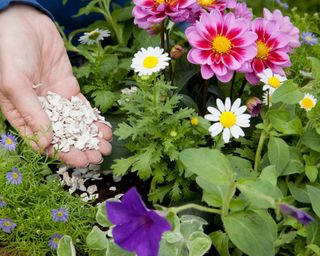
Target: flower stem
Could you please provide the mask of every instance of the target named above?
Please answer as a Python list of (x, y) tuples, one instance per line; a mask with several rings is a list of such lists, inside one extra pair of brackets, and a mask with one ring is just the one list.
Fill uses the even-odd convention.
[(224, 198), (222, 208), (222, 216), (227, 216), (228, 214), (231, 200), (236, 190), (236, 184), (235, 182), (231, 182), (228, 189), (227, 193)]
[(231, 82), (230, 91), (230, 98), (232, 102), (233, 100), (233, 92), (234, 86), (236, 75), (235, 73), (234, 75)]
[(177, 213), (184, 210), (191, 209), (195, 209), (201, 211), (212, 213), (221, 214), (221, 211), (217, 209), (207, 207), (195, 204), (194, 203), (190, 203), (190, 204), (183, 205), (178, 207), (174, 207), (170, 208), (174, 213)]
[(202, 115), (204, 115), (206, 113), (207, 105), (208, 92), (209, 84), (209, 80), (204, 80), (203, 91), (202, 106)]
[(153, 90), (153, 102), (155, 114), (157, 111), (157, 84), (155, 79), (154, 78), (153, 85), (154, 83)]
[(161, 48), (164, 49), (165, 49), (165, 20), (161, 22), (161, 30), (160, 34), (161, 44)]
[(244, 78), (240, 89), (238, 94), (237, 98), (240, 98), (242, 95), (244, 91), (245, 86), (247, 83), (247, 82), (246, 78)]
[[(263, 147), (264, 143), (268, 136), (267, 132), (265, 130), (261, 130), (263, 131), (261, 132), (258, 145), (255, 157), (254, 170), (256, 172), (257, 172), (260, 164), (261, 158), (261, 154)], [(271, 123), (267, 128), (268, 131), (271, 127)]]

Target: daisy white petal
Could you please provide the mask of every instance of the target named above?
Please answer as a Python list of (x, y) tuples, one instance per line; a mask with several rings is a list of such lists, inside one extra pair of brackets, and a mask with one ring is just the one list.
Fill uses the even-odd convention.
[(244, 132), (243, 131), (239, 126), (235, 125), (234, 126), (230, 128), (230, 131), (233, 137), (235, 137), (237, 140), (240, 136), (244, 136)]
[(280, 87), (285, 80), (286, 82), (287, 78), (284, 76), (282, 76), (278, 74), (274, 74), (271, 69), (265, 69), (263, 72), (258, 75), (260, 77), (260, 81), (264, 83), (263, 90), (269, 90), (273, 91)]
[(236, 99), (234, 103), (233, 103), (230, 111), (233, 112), (234, 112), (240, 107), (241, 103), (241, 99), (239, 98), (237, 99)]
[(108, 30), (103, 30), (98, 28), (90, 32), (85, 32), (84, 35), (79, 38), (79, 42), (82, 44), (92, 45), (93, 44), (104, 39), (105, 37), (109, 37), (110, 35), (110, 31)]
[(207, 114), (203, 117), (207, 120), (212, 121), (219, 121), (219, 116), (212, 114)]
[(229, 97), (227, 97), (225, 101), (225, 111), (229, 111), (231, 107), (231, 101)]
[(221, 123), (217, 122), (219, 123), (216, 123), (211, 126), (210, 126), (209, 130), (212, 136), (214, 137), (221, 133), (222, 129), (223, 131), (223, 125), (222, 127)]
[(225, 107), (223, 103), (220, 99), (217, 99), (216, 102), (218, 108), (220, 112), (225, 112)]
[(246, 106), (242, 106), (238, 108), (235, 112), (236, 115), (239, 115), (245, 112), (247, 108)]
[(230, 139), (230, 129), (229, 128), (225, 128), (223, 131), (223, 139), (225, 143), (228, 143)]

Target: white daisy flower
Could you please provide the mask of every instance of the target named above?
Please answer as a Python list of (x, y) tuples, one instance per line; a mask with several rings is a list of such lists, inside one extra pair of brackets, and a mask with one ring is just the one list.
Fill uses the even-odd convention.
[(270, 91), (266, 91), (263, 95), (263, 102), (266, 106), (271, 107), (272, 105), (272, 101), (271, 103), (272, 99), (272, 94), (274, 94)]
[(310, 111), (316, 104), (317, 103), (317, 99), (312, 95), (308, 93), (306, 93), (303, 98), (299, 103), (301, 108), (305, 109), (306, 111)]
[(109, 37), (110, 35), (110, 31), (108, 30), (103, 30), (98, 28), (90, 32), (85, 32), (84, 35), (79, 38), (79, 42), (82, 44), (92, 45), (93, 44), (104, 39), (105, 37)]
[(167, 66), (169, 65), (169, 59), (168, 54), (163, 51), (165, 50), (159, 47), (152, 48), (154, 47), (148, 47), (147, 49), (143, 48), (135, 54), (133, 59), (132, 61), (131, 68), (133, 68), (135, 72), (137, 72), (139, 76), (148, 76), (163, 69)]
[(223, 139), (225, 143), (229, 143), (230, 137), (238, 138), (245, 135), (243, 131), (240, 127), (250, 127), (250, 114), (243, 114), (247, 108), (245, 105), (240, 107), (241, 103), (241, 98), (236, 99), (234, 103), (231, 106), (231, 101), (228, 96), (225, 101), (225, 104), (219, 99), (216, 100), (217, 108), (212, 107), (208, 107), (208, 111), (211, 113), (204, 116), (205, 119), (216, 122), (210, 126), (209, 130), (214, 138), (223, 131)]
[(258, 74), (258, 77), (260, 77), (260, 81), (264, 83), (265, 84), (262, 89), (265, 91), (268, 90), (272, 93), (278, 88), (282, 85), (283, 82), (287, 80), (288, 79), (284, 76), (281, 76), (277, 74), (274, 74), (272, 70), (269, 68), (267, 69), (266, 69), (261, 73)]

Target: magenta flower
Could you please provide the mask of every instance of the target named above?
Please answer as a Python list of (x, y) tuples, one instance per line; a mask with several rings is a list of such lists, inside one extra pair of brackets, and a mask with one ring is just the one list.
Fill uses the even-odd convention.
[(201, 65), (201, 74), (204, 79), (208, 79), (215, 75), (220, 81), (225, 82), (230, 81), (235, 71), (239, 69), (247, 62), (252, 60), (257, 55), (257, 48), (255, 44), (257, 37), (257, 35), (249, 30), (249, 23), (242, 19), (236, 19), (233, 13), (229, 13), (224, 16), (217, 10), (213, 10), (209, 13), (203, 13), (198, 21), (193, 25), (187, 28), (185, 33), (192, 48), (189, 52), (187, 57), (189, 62)]
[(160, 23), (168, 16), (175, 22), (182, 22), (187, 20), (190, 16), (190, 7), (194, 4), (194, 0), (133, 0), (135, 5), (133, 9), (132, 14), (134, 18), (134, 24), (139, 25), (137, 26), (144, 29), (148, 29), (156, 24)]
[(106, 202), (107, 213), (108, 217), (112, 224), (116, 225), (112, 230), (113, 238), (118, 245), (127, 251), (134, 252), (139, 256), (157, 256), (158, 254), (161, 237), (163, 232), (170, 230), (170, 225), (167, 220), (159, 215), (154, 211), (147, 208), (146, 207), (136, 189), (137, 188), (132, 188), (123, 195), (121, 202)]
[(236, 18), (243, 18), (249, 21), (251, 21), (253, 17), (253, 15), (250, 9), (248, 8), (246, 3), (237, 3), (235, 7), (234, 12)]
[(264, 69), (270, 68), (273, 72), (281, 75), (285, 74), (282, 68), (291, 66), (290, 58), (287, 53), (289, 40), (287, 34), (280, 32), (278, 24), (273, 21), (269, 21), (262, 18), (258, 18), (253, 21), (252, 26), (252, 30), (256, 33), (258, 37), (257, 42), (257, 53), (254, 59), (250, 64), (251, 71), (246, 70), (246, 71), (240, 70), (246, 73), (246, 79), (252, 84), (257, 84), (259, 81), (257, 74), (261, 73)]
[(210, 11), (214, 9), (221, 11), (223, 11), (227, 8), (235, 8), (236, 4), (236, 0), (197, 0), (197, 3), (203, 8)]
[(294, 207), (293, 206), (281, 203), (279, 206), (281, 212), (287, 215), (289, 215), (295, 218), (301, 223), (305, 225), (306, 225), (310, 222), (314, 220), (311, 216), (302, 210)]
[(287, 16), (283, 16), (282, 12), (279, 10), (275, 10), (272, 14), (268, 9), (264, 8), (263, 14), (265, 19), (271, 21), (276, 22), (279, 27), (279, 31), (287, 36), (289, 40), (288, 45), (289, 49), (288, 49), (290, 54), (293, 50), (293, 49), (301, 46), (301, 44), (299, 40), (299, 29), (292, 24), (289, 17)]

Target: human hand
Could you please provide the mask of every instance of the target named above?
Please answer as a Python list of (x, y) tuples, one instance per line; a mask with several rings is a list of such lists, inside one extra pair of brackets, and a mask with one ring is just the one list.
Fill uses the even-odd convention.
[[(34, 8), (24, 5), (17, 4), (11, 6), (0, 14), (0, 29), (1, 33), (0, 48), (0, 106), (3, 113), (14, 128), (17, 129), (22, 136), (35, 135), (40, 139), (34, 147), (40, 150), (44, 150), (53, 156), (54, 152), (52, 145), (50, 145), (52, 137), (51, 123), (46, 113), (42, 110), (41, 105), (37, 97), (46, 95), (48, 91), (52, 91), (64, 97), (69, 99), (73, 96), (77, 96), (85, 100), (84, 96), (80, 93), (80, 89), (77, 81), (72, 72), (72, 68), (69, 60), (62, 40), (52, 20), (47, 16)], [(103, 160), (102, 155), (108, 155), (111, 151), (111, 146), (108, 141), (112, 138), (112, 133), (110, 128), (104, 124), (100, 123), (96, 123), (103, 135), (99, 145), (99, 151), (95, 150), (88, 150), (83, 152), (74, 148), (67, 153), (63, 153), (59, 152), (58, 158), (65, 163), (75, 167), (83, 167), (90, 163), (98, 163)], [(40, 83), (45, 85), (34, 89), (33, 86)]]

